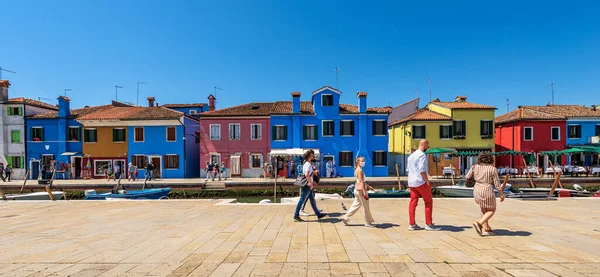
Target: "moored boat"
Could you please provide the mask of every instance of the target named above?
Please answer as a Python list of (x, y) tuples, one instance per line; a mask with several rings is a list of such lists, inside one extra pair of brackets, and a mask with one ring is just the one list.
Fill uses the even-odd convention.
[(97, 194), (92, 190), (86, 191), (86, 195), (85, 200), (115, 200), (119, 199), (140, 200), (152, 200), (167, 199), (167, 196), (171, 190), (171, 188), (161, 188), (157, 189), (134, 190), (130, 191), (123, 191), (123, 193), (110, 193), (112, 192)]
[[(315, 195), (315, 199), (317, 200), (336, 199), (342, 199), (344, 198), (340, 195), (336, 193), (334, 194), (330, 194), (316, 193)], [(280, 203), (288, 203), (286, 204), (298, 203), (300, 197), (291, 197), (289, 198), (281, 198)]]
[[(35, 193), (19, 194), (11, 194), (5, 195), (7, 200), (16, 200), (20, 201), (25, 200), (51, 200), (49, 194), (46, 192), (33, 192)], [(63, 199), (64, 196), (64, 192), (60, 191), (53, 191), (52, 194), (54, 200), (58, 200)]]
[(410, 197), (410, 193), (409, 191), (401, 190), (377, 190), (375, 191), (368, 191), (368, 194), (369, 198), (408, 198)]

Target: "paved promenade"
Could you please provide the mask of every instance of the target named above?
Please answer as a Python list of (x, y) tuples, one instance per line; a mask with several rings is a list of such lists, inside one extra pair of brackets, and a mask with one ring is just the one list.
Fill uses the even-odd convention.
[[(319, 207), (332, 215), (319, 222), (311, 215), (308, 222), (294, 223), (292, 219), (293, 205), (223, 204), (220, 200), (115, 201), (0, 202), (0, 276), (315, 276), (600, 276), (600, 199), (560, 199), (556, 201), (522, 201), (510, 199), (498, 204), (499, 212), (491, 224), (498, 234), (492, 237), (478, 237), (470, 225), (478, 215), (478, 208), (472, 199), (435, 199), (434, 221), (445, 230), (439, 232), (407, 231), (407, 199), (373, 199), (371, 205), (378, 228), (363, 228), (361, 211), (351, 222), (356, 226), (344, 226), (340, 219), (340, 200), (319, 201)], [(423, 204), (418, 207), (418, 222), (422, 224)], [(344, 199), (346, 206), (350, 206), (350, 199)]]

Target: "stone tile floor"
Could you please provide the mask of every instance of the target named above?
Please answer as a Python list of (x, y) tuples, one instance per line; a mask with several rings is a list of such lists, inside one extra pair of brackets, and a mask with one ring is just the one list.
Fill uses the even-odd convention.
[[(498, 204), (499, 210), (492, 223), (498, 234), (492, 237), (479, 237), (470, 226), (478, 216), (478, 208), (472, 199), (434, 199), (434, 221), (445, 230), (439, 232), (407, 231), (407, 199), (371, 199), (371, 207), (379, 228), (364, 228), (361, 211), (352, 220), (353, 226), (343, 226), (340, 201), (322, 201), (317, 204), (332, 216), (318, 222), (311, 216), (306, 223), (293, 223), (292, 216), (294, 205), (224, 205), (217, 201), (202, 200), (162, 201), (114, 201), (96, 202), (74, 201), (40, 202), (0, 202), (0, 276), (315, 276), (600, 276), (600, 199), (560, 199), (556, 201), (529, 201), (509, 200)], [(422, 225), (423, 208), (422, 202), (417, 211), (418, 220)], [(343, 202), (349, 207), (351, 199)]]

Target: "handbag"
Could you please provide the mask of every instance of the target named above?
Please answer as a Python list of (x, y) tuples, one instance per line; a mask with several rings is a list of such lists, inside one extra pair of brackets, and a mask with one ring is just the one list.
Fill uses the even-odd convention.
[(302, 188), (308, 185), (308, 181), (305, 175), (303, 174), (299, 174), (296, 179), (294, 183), (294, 185)]

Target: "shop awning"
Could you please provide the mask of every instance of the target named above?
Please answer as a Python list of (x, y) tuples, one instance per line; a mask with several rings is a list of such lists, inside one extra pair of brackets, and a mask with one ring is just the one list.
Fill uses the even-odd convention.
[[(310, 149), (294, 148), (292, 149), (272, 149), (269, 154), (272, 158), (273, 157), (302, 156), (303, 156), (305, 152)], [(320, 153), (318, 149), (312, 149), (315, 153), (315, 157), (319, 157)]]
[(60, 155), (62, 156), (72, 156), (78, 154), (78, 152), (65, 152)]

